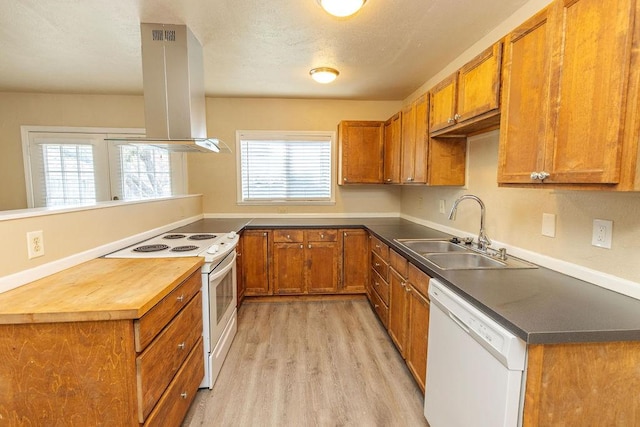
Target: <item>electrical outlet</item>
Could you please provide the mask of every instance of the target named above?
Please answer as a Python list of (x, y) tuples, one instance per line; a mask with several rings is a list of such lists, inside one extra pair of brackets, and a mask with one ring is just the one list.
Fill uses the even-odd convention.
[(612, 242), (612, 232), (613, 222), (609, 220), (605, 220), (595, 219), (593, 222), (592, 241), (592, 245), (598, 247), (610, 249)]
[(556, 233), (556, 214), (542, 213), (542, 224), (541, 235), (549, 237), (555, 237)]
[(440, 199), (439, 202), (439, 213), (444, 214), (445, 214), (445, 208), (446, 210), (445, 204), (446, 206), (446, 201), (442, 199)]
[(28, 255), (29, 260), (30, 259), (43, 256), (44, 254), (44, 248), (43, 231), (42, 230), (38, 231), (27, 232)]

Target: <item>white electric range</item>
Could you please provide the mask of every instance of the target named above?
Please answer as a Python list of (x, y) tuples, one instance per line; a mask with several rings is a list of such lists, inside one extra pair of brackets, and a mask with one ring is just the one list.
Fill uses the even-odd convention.
[(240, 237), (234, 232), (227, 233), (166, 233), (106, 255), (105, 258), (161, 258), (199, 256), (204, 258), (202, 269), (203, 332), (205, 376), (199, 388), (212, 388), (237, 331), (237, 315), (236, 256), (235, 249)]

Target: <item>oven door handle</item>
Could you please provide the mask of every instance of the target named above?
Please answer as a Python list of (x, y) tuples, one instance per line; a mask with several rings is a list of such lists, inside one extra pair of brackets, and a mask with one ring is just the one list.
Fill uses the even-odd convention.
[(210, 282), (224, 276), (227, 273), (235, 266), (236, 254), (234, 250), (231, 256), (227, 256), (223, 262), (227, 264), (219, 270), (220, 266), (217, 266), (209, 275), (209, 280)]

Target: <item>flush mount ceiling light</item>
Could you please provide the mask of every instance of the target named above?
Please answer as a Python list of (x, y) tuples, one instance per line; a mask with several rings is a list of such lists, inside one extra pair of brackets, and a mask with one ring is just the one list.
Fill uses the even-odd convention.
[(357, 12), (366, 2), (366, 0), (317, 0), (318, 4), (328, 13), (337, 17), (346, 17), (351, 15)]
[(339, 74), (338, 70), (328, 67), (321, 67), (312, 69), (309, 73), (316, 82), (325, 84), (333, 82)]

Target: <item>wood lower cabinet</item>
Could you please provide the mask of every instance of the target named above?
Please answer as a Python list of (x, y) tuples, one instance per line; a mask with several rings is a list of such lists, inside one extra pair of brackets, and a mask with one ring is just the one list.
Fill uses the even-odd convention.
[(242, 277), (245, 296), (270, 295), (272, 291), (270, 284), (270, 243), (272, 239), (270, 230), (244, 230), (241, 235), (242, 245)]
[(339, 291), (345, 293), (362, 293), (366, 290), (369, 274), (369, 243), (368, 232), (363, 229), (345, 229), (340, 231), (343, 237), (343, 245), (342, 264), (343, 268), (341, 286)]
[(306, 230), (287, 229), (273, 231), (273, 272), (272, 281), (274, 294), (281, 294), (337, 293), (341, 275), (342, 257), (341, 246), (337, 229), (318, 229)]
[(243, 260), (242, 256), (243, 252), (242, 245), (242, 238), (240, 238), (236, 247), (236, 265), (237, 287), (237, 307), (240, 307), (244, 298), (245, 289), (245, 285), (243, 273), (244, 273), (243, 264)]
[(204, 376), (202, 325), (201, 275), (199, 269), (141, 317), (136, 319), (93, 321), (64, 321), (53, 323), (0, 324), (0, 379), (0, 419), (11, 425), (61, 425), (65, 424), (130, 426), (147, 425), (179, 426), (187, 411)]
[(409, 281), (407, 285), (408, 297), (408, 321), (405, 357), (407, 365), (414, 378), (423, 392), (425, 389), (427, 358), (430, 305), (427, 292), (428, 288), (429, 276), (424, 273), (410, 263), (409, 268)]
[(506, 39), (498, 181), (502, 185), (631, 191), (640, 190), (638, 175), (640, 124), (637, 105), (640, 99), (640, 32), (637, 23), (640, 19), (640, 3), (636, 0), (613, 0), (607, 3), (593, 0), (555, 0), (551, 5), (514, 30)]
[(409, 294), (407, 290), (407, 261), (391, 249), (391, 268), (389, 274), (389, 285), (390, 291), (389, 312), (388, 333), (401, 355), (405, 358), (408, 326), (408, 313)]
[(338, 184), (374, 184), (383, 182), (383, 164), (382, 160), (384, 155), (383, 141), (384, 131), (384, 121), (341, 121), (338, 127), (338, 156), (339, 160), (338, 173)]

